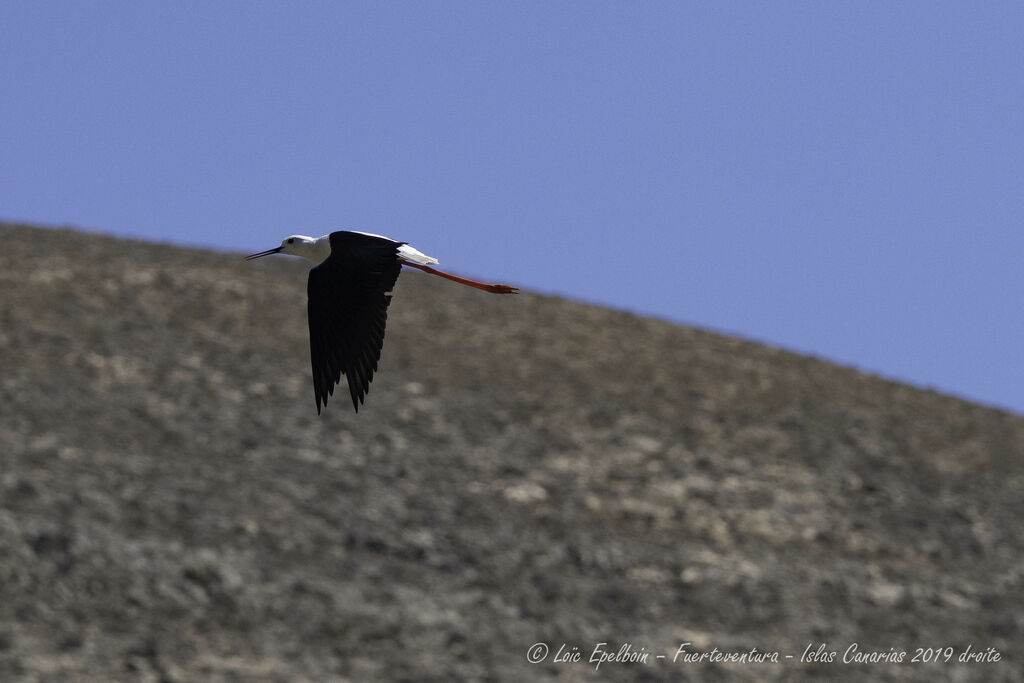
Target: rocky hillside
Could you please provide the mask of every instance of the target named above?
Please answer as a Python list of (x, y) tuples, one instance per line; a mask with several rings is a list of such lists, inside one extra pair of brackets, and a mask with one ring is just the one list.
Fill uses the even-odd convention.
[[(498, 298), (413, 271), (404, 272), (396, 289), (380, 371), (358, 416), (339, 399), (317, 418), (309, 375), (304, 264), (282, 258), (245, 263), (239, 255), (192, 250), (69, 231), (2, 225), (0, 229), (0, 681), (742, 680), (1021, 680), (1024, 668), (1024, 419), (770, 347), (619, 312), (528, 294)], [(595, 649), (647, 661), (588, 662)], [(912, 662), (918, 648), (937, 648), (939, 662)]]

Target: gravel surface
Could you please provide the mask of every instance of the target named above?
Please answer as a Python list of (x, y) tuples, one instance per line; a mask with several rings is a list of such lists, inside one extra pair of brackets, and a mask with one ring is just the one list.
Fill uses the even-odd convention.
[[(530, 294), (499, 298), (409, 270), (398, 279), (379, 373), (358, 416), (340, 399), (317, 418), (309, 375), (304, 264), (280, 258), (244, 263), (239, 255), (185, 249), (76, 232), (4, 225), (0, 235), (0, 681), (176, 681), (727, 680), (1018, 681), (1024, 674), (1024, 418), (755, 343), (601, 308)], [(646, 656), (648, 661), (588, 663), (597, 644)], [(861, 654), (907, 653), (902, 662), (842, 662), (851, 645)], [(939, 648), (941, 662), (910, 662), (918, 648)], [(728, 661), (753, 649), (780, 662)], [(527, 661), (535, 642), (550, 648), (542, 663)], [(958, 661), (969, 645), (976, 652), (1000, 661)], [(682, 646), (704, 662), (671, 661)]]

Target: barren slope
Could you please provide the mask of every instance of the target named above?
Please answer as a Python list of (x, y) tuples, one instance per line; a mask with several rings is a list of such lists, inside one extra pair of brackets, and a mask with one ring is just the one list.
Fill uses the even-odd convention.
[[(815, 680), (1018, 680), (1024, 672), (1024, 419), (757, 344), (618, 312), (538, 296), (494, 297), (414, 272), (403, 273), (396, 289), (380, 371), (358, 417), (343, 396), (317, 418), (309, 379), (304, 264), (174, 248), (80, 233), (0, 225), (0, 680), (324, 681), (329, 680)], [(672, 655), (685, 640), (700, 649), (781, 651), (797, 658), (780, 664), (621, 664), (528, 664), (527, 649), (536, 642), (576, 645), (588, 656), (597, 642)], [(986, 664), (800, 664), (808, 643), (832, 649), (903, 650), (932, 646), (999, 648), (1003, 661)]]

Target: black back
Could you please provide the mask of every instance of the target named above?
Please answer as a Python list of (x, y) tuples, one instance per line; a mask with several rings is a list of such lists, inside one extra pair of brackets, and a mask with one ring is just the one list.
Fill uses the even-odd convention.
[(391, 294), (401, 269), (397, 248), (405, 243), (348, 231), (340, 231), (330, 234), (331, 256), (310, 270), (308, 284), (308, 314), (313, 382), (318, 415), (326, 404), (342, 374), (346, 375), (353, 404), (357, 412), (367, 392), (380, 357)]

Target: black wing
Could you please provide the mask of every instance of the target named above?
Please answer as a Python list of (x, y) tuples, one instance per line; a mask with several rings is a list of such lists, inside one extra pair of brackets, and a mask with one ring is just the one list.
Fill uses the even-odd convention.
[(356, 411), (366, 395), (381, 353), (391, 292), (401, 269), (396, 249), (403, 244), (388, 239), (343, 231), (330, 234), (331, 256), (310, 271), (308, 283), (308, 314), (313, 382), (318, 415), (326, 404), (342, 374), (347, 376), (350, 393)]

